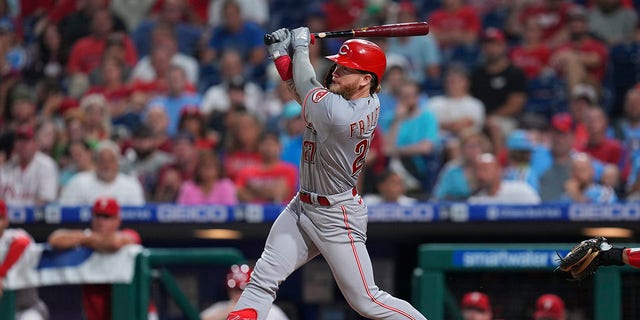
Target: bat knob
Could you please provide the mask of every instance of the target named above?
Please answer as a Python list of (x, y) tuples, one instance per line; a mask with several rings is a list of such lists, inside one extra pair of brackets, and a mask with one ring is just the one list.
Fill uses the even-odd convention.
[(270, 34), (265, 34), (263, 40), (265, 45), (270, 45), (276, 42), (277, 42), (275, 38)]

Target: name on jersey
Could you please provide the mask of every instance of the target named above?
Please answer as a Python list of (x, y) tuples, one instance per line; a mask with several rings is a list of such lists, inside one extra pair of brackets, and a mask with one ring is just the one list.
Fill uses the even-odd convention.
[(350, 123), (350, 137), (361, 137), (370, 132), (374, 129), (378, 122), (380, 111), (379, 105), (375, 110), (368, 114), (364, 117), (356, 122)]

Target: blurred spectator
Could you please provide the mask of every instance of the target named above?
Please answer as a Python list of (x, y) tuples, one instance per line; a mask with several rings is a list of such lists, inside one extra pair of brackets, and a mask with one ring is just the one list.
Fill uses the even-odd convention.
[[(91, 22), (91, 34), (81, 38), (74, 42), (69, 42), (65, 41), (64, 43), (73, 43), (69, 57), (67, 68), (68, 75), (83, 74), (88, 74), (97, 67), (100, 63), (109, 39), (111, 37), (111, 41), (121, 41), (125, 51), (125, 61), (129, 66), (133, 66), (137, 61), (138, 57), (133, 43), (129, 36), (123, 33), (114, 34), (112, 21), (108, 11), (102, 9), (97, 11), (92, 15)], [(90, 1), (98, 1), (96, 0), (87, 0)]]
[(196, 171), (198, 164), (198, 149), (196, 145), (195, 137), (190, 132), (179, 132), (173, 139), (173, 144), (172, 153), (174, 161), (162, 167), (159, 172), (158, 184), (154, 193), (154, 201), (159, 202), (176, 202), (180, 189), (184, 181), (195, 179)]
[[(306, 124), (302, 116), (302, 107), (297, 102), (292, 100), (288, 103), (285, 106), (281, 117), (282, 125), (280, 137), (280, 141), (282, 148), (281, 158), (283, 161), (293, 165), (298, 169), (300, 165), (300, 159), (302, 151), (303, 135), (306, 128)], [(367, 156), (372, 156), (371, 151)]]
[(115, 198), (120, 205), (135, 206), (145, 205), (144, 191), (139, 181), (133, 177), (119, 172), (120, 166), (120, 148), (113, 141), (107, 140), (103, 140), (97, 146), (94, 151), (95, 163), (95, 170), (86, 172), (79, 173), (70, 179), (66, 186), (62, 189), (59, 201), (61, 205), (85, 205), (90, 204), (100, 197), (107, 196)]
[(528, 135), (527, 131), (519, 129), (516, 129), (509, 134), (506, 141), (506, 147), (508, 154), (508, 161), (507, 165), (504, 169), (503, 175), (503, 179), (509, 181), (520, 181), (525, 182), (531, 186), (537, 192), (539, 192), (538, 176), (538, 172), (535, 172), (532, 166), (532, 155), (535, 147), (533, 142)]
[(178, 124), (182, 110), (190, 106), (200, 106), (201, 98), (199, 94), (190, 92), (187, 89), (187, 82), (185, 70), (178, 66), (171, 66), (168, 77), (168, 90), (166, 95), (156, 97), (149, 102), (149, 105), (162, 105), (168, 114), (169, 124), (167, 129), (170, 136), (175, 135), (178, 130)]
[(558, 295), (552, 294), (543, 294), (537, 298), (536, 302), (535, 309), (533, 316), (533, 320), (567, 320), (567, 318), (564, 301)]
[(188, 180), (182, 183), (177, 200), (177, 204), (194, 205), (214, 204), (227, 205), (234, 205), (238, 203), (236, 195), (236, 187), (232, 181), (224, 176), (219, 156), (211, 151), (203, 150), (199, 152), (198, 160), (193, 180)]
[(542, 29), (541, 22), (534, 18), (530, 18), (525, 22), (522, 38), (522, 43), (516, 46), (510, 51), (509, 56), (514, 66), (518, 67), (523, 70), (528, 79), (532, 79), (538, 76), (547, 68), (549, 68), (549, 63), (551, 54), (551, 50), (548, 44), (543, 41), (542, 36)]
[(611, 81), (611, 88), (613, 96), (612, 108), (608, 112), (612, 117), (616, 118), (624, 116), (624, 111), (623, 107), (627, 91), (634, 87), (638, 81), (637, 75), (640, 73), (640, 59), (635, 58), (640, 56), (640, 23), (638, 23), (635, 29), (633, 38), (627, 42), (617, 44), (609, 47), (610, 64), (608, 66), (608, 70), (611, 74), (607, 76)]
[(124, 155), (123, 171), (138, 178), (143, 187), (146, 199), (151, 199), (155, 187), (158, 181), (158, 173), (159, 169), (173, 161), (172, 155), (164, 151), (158, 150), (158, 141), (154, 135), (152, 130), (149, 126), (143, 125), (135, 129), (133, 133), (131, 141), (131, 147), (125, 151)]
[[(389, 38), (387, 41), (387, 46), (385, 52), (402, 56), (408, 61), (408, 73), (411, 78), (419, 83), (421, 87), (426, 85), (427, 80), (435, 82), (441, 77), (441, 65), (442, 61), (441, 52), (436, 41), (437, 32), (435, 36), (431, 35), (424, 36)], [(419, 21), (416, 15), (416, 8), (410, 1), (403, 1), (399, 3), (398, 22), (401, 23)], [(433, 15), (430, 22), (433, 33)]]
[[(236, 0), (241, 9), (242, 19), (246, 21), (255, 23), (266, 28), (271, 17), (269, 7), (273, 4), (266, 0)], [(223, 20), (222, 12), (225, 1), (223, 0), (214, 0), (209, 1), (208, 14), (208, 25), (213, 26), (219, 25)]]
[[(249, 283), (251, 274), (253, 270), (247, 265), (232, 265), (226, 277), (225, 286), (229, 299), (230, 300), (217, 302), (207, 308), (200, 313), (200, 320), (222, 320), (226, 319), (228, 314), (233, 311), (244, 289)], [(268, 320), (289, 320), (285, 314), (277, 305), (273, 304), (270, 309), (265, 319)]]
[(430, 14), (429, 20), (430, 28), (441, 47), (446, 50), (459, 46), (470, 46), (476, 43), (482, 27), (480, 18), (477, 12), (472, 6), (468, 5), (462, 0), (442, 0), (442, 9), (437, 9)]
[(139, 53), (141, 58), (135, 66), (132, 72), (131, 78), (135, 80), (146, 82), (154, 82), (157, 78), (156, 69), (164, 69), (159, 66), (157, 54), (161, 54), (154, 51), (161, 51), (165, 61), (168, 56), (171, 65), (176, 65), (181, 67), (185, 72), (190, 85), (194, 87), (198, 81), (198, 76), (199, 68), (198, 61), (193, 57), (188, 54), (178, 51), (177, 35), (173, 29), (167, 25), (157, 25), (149, 36), (151, 37), (151, 44), (147, 54), (143, 55)]
[(216, 148), (218, 143), (217, 136), (210, 135), (207, 131), (207, 121), (205, 116), (197, 106), (188, 106), (181, 110), (178, 126), (179, 132), (186, 131), (195, 136), (197, 148), (203, 150), (212, 150)]
[(587, 109), (584, 120), (585, 120), (585, 127), (588, 133), (588, 137), (585, 145), (581, 146), (578, 150), (588, 153), (594, 158), (604, 163), (612, 164), (617, 166), (621, 164), (623, 159), (623, 148), (620, 142), (613, 138), (607, 137), (608, 121), (607, 116), (602, 108), (596, 105)]
[(604, 79), (608, 60), (608, 48), (604, 43), (589, 34), (586, 9), (577, 6), (571, 9), (569, 17), (570, 17), (567, 27), (569, 37), (568, 41), (561, 43), (552, 55), (550, 64), (558, 70), (562, 76), (566, 79), (569, 89), (573, 89), (577, 85), (581, 83), (589, 83), (599, 88)]
[(37, 124), (37, 108), (32, 90), (27, 85), (22, 83), (17, 83), (9, 92), (8, 97), (8, 109), (5, 116), (3, 118), (3, 124), (4, 130), (17, 128), (19, 126), (30, 126), (35, 127)]
[(554, 114), (568, 111), (568, 95), (566, 81), (556, 73), (555, 69), (549, 68), (544, 68), (537, 76), (527, 81), (527, 99), (523, 113), (533, 113), (544, 117), (549, 120)]
[(295, 166), (280, 160), (281, 147), (278, 134), (268, 132), (261, 135), (258, 149), (261, 162), (256, 165), (248, 165), (238, 171), (235, 177), (235, 182), (238, 189), (238, 198), (241, 202), (256, 203), (284, 203), (289, 201), (296, 193), (298, 189), (298, 172)]
[(626, 94), (624, 106), (624, 117), (623, 117), (612, 123), (608, 131), (608, 136), (621, 142), (623, 146), (624, 156), (621, 166), (624, 177), (628, 176), (630, 168), (635, 161), (640, 158), (640, 87), (630, 89)]
[[(171, 60), (173, 53), (168, 46), (160, 45), (162, 46), (154, 46), (149, 56), (149, 64), (153, 72), (153, 76), (149, 81), (145, 80), (145, 77), (150, 76), (138, 68), (131, 76), (130, 82), (132, 87), (136, 88), (137, 85), (141, 91), (149, 94), (149, 98), (154, 96), (154, 94), (166, 94), (169, 84), (169, 75), (172, 64)], [(191, 86), (188, 91), (194, 91)], [(135, 77), (139, 76), (144, 77), (139, 79)], [(140, 65), (141, 68), (144, 65)]]
[(571, 89), (571, 97), (569, 103), (569, 111), (575, 122), (573, 125), (573, 129), (575, 136), (574, 147), (578, 148), (582, 148), (587, 142), (589, 134), (585, 124), (589, 109), (593, 106), (598, 104), (598, 96), (594, 87), (587, 84), (580, 84)]
[(539, 181), (540, 191), (540, 195), (543, 202), (553, 202), (561, 200), (564, 189), (565, 182), (570, 178), (571, 156), (573, 149), (573, 141), (574, 137), (573, 128), (574, 123), (572, 117), (566, 113), (556, 115), (552, 118), (551, 125), (551, 143), (550, 148), (553, 159), (551, 167), (541, 174)]
[(244, 70), (245, 66), (241, 56), (237, 51), (224, 51), (220, 59), (222, 83), (209, 87), (204, 94), (201, 107), (204, 113), (213, 116), (220, 113), (224, 113), (235, 107), (242, 107), (251, 113), (257, 115), (261, 115), (262, 95), (262, 89), (255, 83), (247, 80)]
[(526, 79), (522, 70), (512, 64), (507, 54), (507, 46), (504, 33), (497, 29), (486, 29), (483, 35), (482, 42), (482, 48), (484, 59), (484, 63), (476, 68), (471, 74), (471, 93), (485, 105), (486, 121), (492, 141), (497, 145), (501, 134), (507, 134), (516, 127), (515, 119), (521, 112), (526, 102)]
[(202, 31), (197, 26), (182, 20), (188, 7), (188, 3), (184, 0), (164, 0), (162, 6), (160, 13), (157, 17), (149, 18), (139, 24), (137, 28), (132, 33), (132, 37), (139, 55), (144, 56), (150, 54), (152, 44), (155, 39), (153, 37), (154, 29), (160, 26), (165, 25), (174, 31), (177, 44), (177, 51), (189, 56), (196, 56)]
[[(120, 229), (122, 218), (120, 214), (120, 204), (115, 198), (103, 196), (97, 198), (93, 201), (91, 227), (83, 230), (63, 229), (57, 229), (48, 237), (48, 244), (53, 248), (59, 250), (65, 250), (83, 246), (102, 253), (116, 252), (126, 245), (141, 243), (140, 235), (132, 229)], [(112, 284), (83, 284), (82, 289), (82, 304), (86, 320), (112, 320)]]
[(84, 138), (94, 143), (98, 141), (111, 138), (111, 117), (108, 102), (102, 94), (91, 94), (82, 98), (80, 102), (80, 107), (83, 111), (84, 116), (83, 119), (84, 131), (85, 135)]
[[(113, 31), (126, 32), (126, 28), (123, 22), (117, 15), (113, 14), (108, 11), (107, 2), (103, 0), (80, 0), (78, 1), (66, 1), (72, 4), (75, 3), (75, 8), (69, 11), (69, 15), (65, 17), (58, 23), (64, 43), (72, 45), (80, 39), (89, 35), (93, 26), (95, 17), (94, 16), (97, 12), (102, 11), (105, 13), (110, 25), (113, 25)], [(50, 21), (54, 24), (58, 22)]]
[(61, 153), (61, 140), (61, 133), (57, 123), (52, 119), (47, 119), (41, 121), (35, 133), (35, 139), (38, 146), (38, 150), (56, 160), (58, 159)]
[(225, 172), (229, 178), (235, 181), (236, 176), (238, 172), (246, 167), (260, 165), (262, 160), (259, 151), (259, 144), (260, 138), (263, 133), (263, 127), (256, 117), (243, 112), (237, 114), (231, 122), (228, 128), (229, 132), (228, 143), (223, 163)]
[(266, 91), (264, 96), (264, 100), (260, 107), (260, 109), (264, 115), (266, 120), (267, 129), (280, 131), (286, 129), (281, 127), (281, 121), (288, 105), (289, 105), (293, 102), (297, 104), (298, 108), (302, 108), (296, 101), (291, 91), (287, 87), (287, 83), (280, 80), (278, 75), (277, 83), (275, 87)]
[(45, 205), (56, 200), (58, 189), (59, 170), (55, 161), (49, 156), (39, 151), (39, 147), (35, 139), (36, 128), (24, 125), (17, 128), (14, 135), (15, 139), (13, 148), (10, 159), (0, 166), (0, 198), (4, 199), (8, 205), (35, 206)]
[(65, 164), (60, 167), (60, 186), (62, 187), (66, 186), (70, 179), (78, 173), (85, 172), (90, 172), (96, 169), (92, 153), (92, 148), (88, 143), (82, 140), (75, 140), (68, 143), (64, 151), (63, 158), (64, 160), (59, 162)]
[(604, 204), (608, 204), (617, 202), (617, 197), (613, 189), (602, 185), (596, 182), (594, 178), (594, 170), (591, 157), (585, 153), (578, 153), (572, 156), (571, 167), (571, 177), (565, 182), (563, 199), (567, 201), (583, 203)]
[(63, 113), (63, 128), (64, 132), (62, 133), (66, 146), (73, 142), (79, 142), (79, 141), (87, 143), (91, 148), (94, 144), (94, 141), (88, 140), (86, 136), (86, 129), (84, 123), (84, 119), (85, 115), (83, 110), (79, 108), (73, 108)]
[(10, 75), (10, 74), (21, 73), (23, 69), (27, 66), (27, 51), (21, 46), (19, 37), (16, 34), (16, 28), (14, 23), (10, 18), (5, 16), (6, 17), (0, 17), (0, 59), (1, 73), (3, 77)]
[(463, 320), (493, 320), (493, 314), (491, 305), (490, 300), (487, 294), (480, 292), (476, 291), (472, 291), (465, 294), (462, 298), (460, 304)]
[(395, 107), (395, 114), (385, 138), (384, 154), (391, 159), (390, 165), (393, 170), (402, 175), (409, 191), (421, 190), (423, 192), (428, 192), (429, 175), (433, 174), (432, 162), (438, 161), (437, 157), (439, 150), (438, 122), (433, 113), (419, 105), (419, 88), (417, 83), (408, 80), (402, 87), (397, 105)]
[(376, 205), (385, 203), (392, 204), (397, 204), (403, 206), (410, 206), (416, 204), (418, 200), (406, 195), (406, 188), (402, 177), (398, 174), (390, 170), (386, 170), (376, 176), (376, 186), (377, 192), (373, 194), (366, 194), (363, 198), (364, 203), (368, 205)]
[(62, 42), (61, 34), (57, 25), (51, 24), (46, 27), (38, 38), (36, 42), (32, 44), (29, 51), (30, 57), (30, 65), (25, 75), (32, 81), (39, 82), (44, 78), (60, 81), (65, 77), (65, 68), (67, 63), (70, 45)]
[(264, 31), (258, 24), (244, 20), (242, 16), (241, 8), (235, 0), (225, 0), (222, 8), (223, 18), (223, 24), (213, 28), (211, 36), (201, 58), (202, 64), (208, 64), (215, 61), (219, 61), (223, 51), (233, 50), (238, 52), (242, 61), (246, 63), (247, 75), (253, 75), (256, 68), (264, 67), (266, 63), (266, 52), (263, 41)]
[(610, 46), (616, 44), (629, 41), (633, 39), (636, 26), (638, 20), (637, 13), (631, 8), (623, 6), (621, 0), (596, 0), (594, 5), (590, 8), (588, 14), (588, 19), (589, 30), (598, 38), (606, 43)]
[(361, 0), (328, 0), (323, 2), (322, 8), (326, 18), (326, 26), (328, 31), (347, 30), (354, 28), (356, 22), (363, 12), (365, 5), (365, 1)]
[(478, 188), (468, 200), (469, 203), (480, 204), (527, 204), (534, 205), (540, 203), (540, 198), (538, 194), (530, 185), (525, 182), (515, 180), (511, 181), (503, 180), (503, 174), (502, 169), (495, 156), (491, 154), (486, 153), (480, 155), (476, 158), (475, 165), (477, 184)]
[(408, 77), (407, 70), (403, 67), (399, 65), (389, 65), (383, 77), (381, 85), (381, 92), (378, 94), (381, 107), (378, 127), (384, 132), (387, 132), (394, 116), (395, 112), (394, 110), (398, 100), (402, 88), (409, 78)]
[(481, 130), (484, 125), (485, 110), (483, 103), (469, 94), (469, 74), (465, 67), (458, 65), (450, 65), (446, 72), (444, 85), (445, 89), (445, 95), (432, 97), (429, 101), (428, 108), (433, 112), (437, 119), (440, 127), (440, 136), (445, 139), (458, 136), (464, 131), (470, 129), (477, 130)]
[[(3, 252), (3, 256), (0, 260), (0, 297), (2, 297), (3, 291), (3, 281), (7, 274), (15, 264), (21, 257), (26, 248), (31, 244), (35, 242), (33, 239), (25, 230), (16, 228), (9, 228), (9, 220), (7, 207), (4, 201), (0, 198), (0, 248)], [(27, 288), (25, 289), (15, 290), (15, 320), (44, 320), (49, 319), (49, 313), (48, 308), (43, 301), (39, 297), (37, 288)]]
[(92, 85), (86, 94), (91, 94), (96, 93), (101, 94), (109, 101), (113, 103), (123, 100), (126, 101), (131, 91), (126, 82), (127, 76), (130, 68), (122, 61), (116, 57), (112, 56), (103, 56), (101, 64), (92, 74)]
[(169, 121), (168, 117), (167, 112), (163, 107), (158, 105), (154, 106), (152, 104), (148, 109), (143, 119), (143, 123), (151, 129), (153, 137), (157, 144), (159, 150), (166, 152), (172, 152), (173, 148), (173, 143), (172, 138), (168, 134), (168, 129)]
[[(542, 40), (552, 48), (567, 40), (568, 38), (566, 27), (569, 17), (569, 11), (575, 5), (570, 2), (558, 0), (544, 0), (542, 1), (525, 2), (524, 6), (518, 16), (518, 22), (522, 27), (526, 27), (526, 21), (533, 19), (537, 21), (542, 28)], [(520, 28), (520, 32), (525, 31)]]
[(459, 157), (455, 157), (448, 161), (439, 172), (437, 180), (432, 196), (433, 199), (439, 201), (459, 201), (466, 200), (476, 188), (475, 165), (476, 158), (483, 153), (489, 153), (493, 150), (490, 140), (484, 134), (478, 131), (469, 130), (462, 133), (460, 137), (460, 146)]
[(621, 182), (621, 176), (620, 169), (615, 165), (609, 164), (605, 164), (602, 171), (600, 182), (604, 186), (602, 187), (607, 187), (613, 190), (619, 199), (624, 199), (624, 193), (622, 189)]

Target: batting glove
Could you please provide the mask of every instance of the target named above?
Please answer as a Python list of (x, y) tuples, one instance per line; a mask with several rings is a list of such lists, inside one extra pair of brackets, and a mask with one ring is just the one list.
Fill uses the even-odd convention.
[(298, 47), (308, 47), (310, 44), (310, 32), (308, 28), (306, 27), (301, 27), (291, 31), (292, 33), (292, 45), (294, 49)]
[(281, 56), (287, 55), (289, 54), (288, 50), (291, 42), (291, 34), (289, 30), (285, 28), (281, 28), (270, 34), (276, 42), (268, 46), (268, 51), (270, 55), (274, 60)]

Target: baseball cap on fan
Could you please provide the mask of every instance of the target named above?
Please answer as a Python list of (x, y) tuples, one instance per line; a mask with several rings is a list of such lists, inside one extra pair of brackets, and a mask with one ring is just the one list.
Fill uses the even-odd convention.
[(103, 197), (96, 199), (92, 208), (92, 213), (95, 215), (103, 215), (113, 217), (119, 216), (120, 212), (120, 207), (116, 199), (109, 197)]
[(534, 314), (534, 320), (540, 320), (544, 319), (555, 320), (559, 320), (564, 319), (565, 309), (564, 301), (558, 296), (554, 294), (543, 294), (537, 299), (536, 304), (536, 310)]
[(461, 309), (471, 309), (480, 311), (485, 312), (491, 310), (491, 306), (489, 297), (485, 294), (477, 291), (472, 291), (474, 292), (469, 292), (464, 295), (461, 301)]

